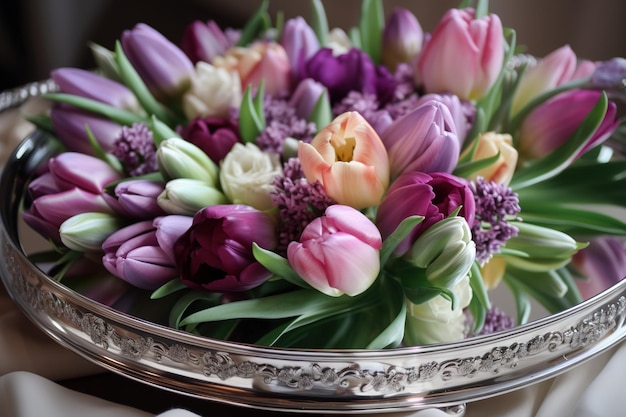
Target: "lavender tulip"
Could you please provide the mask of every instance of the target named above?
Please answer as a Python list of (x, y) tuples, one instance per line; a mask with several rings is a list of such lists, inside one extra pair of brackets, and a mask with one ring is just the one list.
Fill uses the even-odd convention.
[(76, 68), (61, 68), (51, 71), (51, 77), (59, 87), (60, 92), (80, 96), (108, 104), (114, 107), (136, 112), (140, 112), (140, 106), (138, 101), (130, 89), (123, 85), (117, 82), (99, 75), (93, 72)]
[(411, 248), (418, 237), (431, 226), (447, 217), (461, 206), (459, 216), (464, 217), (470, 226), (474, 224), (475, 208), (474, 197), (467, 181), (446, 173), (435, 173), (429, 174), (417, 172), (406, 172), (393, 182), (377, 211), (376, 223), (380, 230), (383, 238), (387, 238), (397, 227), (403, 219), (414, 215), (425, 216), (424, 220), (416, 226), (398, 246), (395, 253), (399, 256), (404, 254)]
[(185, 128), (180, 130), (181, 137), (198, 147), (206, 153), (213, 162), (219, 164), (233, 147), (235, 143), (241, 142), (238, 124), (232, 119), (216, 117), (208, 117), (204, 118), (197, 118), (191, 121)]
[[(534, 109), (524, 120), (521, 125), (519, 135), (519, 146), (520, 156), (529, 159), (534, 159), (544, 157), (562, 145), (576, 130), (601, 97), (602, 92), (595, 90), (570, 90), (554, 97)], [(609, 101), (607, 110), (601, 123), (578, 156), (603, 142), (618, 128), (620, 120), (617, 116), (617, 105), (613, 102)]]
[(383, 32), (382, 62), (394, 73), (399, 63), (411, 63), (421, 50), (424, 38), (424, 33), (416, 17), (408, 10), (404, 8), (396, 8), (388, 19)]
[(451, 94), (436, 94), (433, 93), (420, 96), (415, 105), (417, 107), (430, 100), (435, 100), (445, 105), (449, 110), (453, 120), (460, 146), (463, 147), (467, 135), (473, 124), (476, 112), (476, 107), (472, 102), (465, 100), (461, 100), (458, 96)]
[(101, 261), (110, 273), (139, 288), (153, 290), (178, 276), (173, 249), (175, 243), (191, 225), (192, 217), (171, 215), (137, 223), (123, 228), (112, 234), (101, 244), (105, 253)]
[(291, 65), (291, 78), (294, 83), (301, 79), (300, 75), (303, 69), (305, 62), (315, 53), (320, 49), (320, 44), (313, 30), (302, 17), (298, 17), (290, 19), (285, 22), (280, 40), (280, 43), (284, 49)]
[(94, 150), (90, 142), (86, 127), (89, 129), (104, 152), (110, 152), (114, 147), (115, 142), (122, 129), (122, 126), (108, 119), (70, 106), (62, 105), (56, 105), (52, 107), (50, 114), (52, 123), (59, 139), (68, 150), (93, 155)]
[(217, 24), (213, 20), (207, 22), (195, 21), (188, 25), (184, 32), (181, 44), (181, 48), (194, 64), (200, 61), (210, 63), (214, 57), (221, 55), (229, 48), (234, 45), (227, 37)]
[(326, 90), (322, 84), (310, 78), (307, 78), (299, 82), (289, 100), (289, 105), (295, 109), (295, 114), (302, 119), (309, 120), (317, 103), (322, 95)]
[(179, 274), (183, 283), (192, 288), (220, 292), (229, 292), (244, 291), (259, 285), (271, 277), (271, 273), (256, 261), (252, 253), (252, 244), (256, 243), (264, 249), (272, 250), (276, 245), (276, 235), (273, 221), (268, 215), (251, 207), (242, 205), (215, 205), (200, 210), (194, 217), (192, 226), (176, 243), (174, 248)]
[(591, 240), (588, 247), (576, 253), (572, 259), (572, 265), (586, 278), (583, 280), (578, 280), (577, 285), (584, 299), (587, 299), (607, 289), (621, 280), (626, 277), (626, 247), (622, 238), (611, 236), (602, 236)]
[(78, 153), (72, 152), (64, 152), (49, 160), (48, 163), (48, 170), (53, 175), (54, 180), (61, 189), (69, 189), (76, 187), (97, 194), (102, 192), (107, 185), (122, 178), (121, 174), (101, 159)]
[(626, 80), (626, 58), (617, 57), (610, 60), (597, 64), (591, 76), (590, 85), (593, 88), (604, 89), (611, 98), (618, 99), (626, 101), (626, 90), (624, 87), (624, 80)]
[(460, 144), (457, 136), (455, 123), (447, 106), (440, 102), (433, 100), (429, 100), (397, 120), (385, 129), (381, 138), (389, 154), (391, 173), (393, 179), (405, 172), (452, 172), (458, 161), (460, 150)]
[(349, 206), (333, 205), (326, 209), (324, 216), (315, 219), (307, 225), (303, 232), (299, 242), (290, 242), (287, 253), (290, 264), (303, 280), (319, 291), (330, 296), (339, 296), (345, 294), (355, 296), (367, 290), (376, 279), (380, 270), (379, 250), (382, 246), (382, 238), (376, 226), (361, 212)]
[(115, 208), (115, 211), (128, 218), (139, 220), (145, 220), (164, 215), (165, 213), (157, 203), (157, 199), (164, 189), (164, 182), (142, 179), (133, 179), (121, 182), (114, 188), (113, 195), (107, 194), (103, 195), (108, 204)]
[(183, 51), (150, 26), (139, 23), (131, 30), (127, 30), (122, 33), (121, 42), (125, 54), (150, 91), (158, 100), (166, 102), (177, 99), (189, 88), (194, 69), (193, 64)]

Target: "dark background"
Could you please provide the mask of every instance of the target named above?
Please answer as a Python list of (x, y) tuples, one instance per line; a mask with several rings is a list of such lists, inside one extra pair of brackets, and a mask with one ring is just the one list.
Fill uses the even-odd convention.
[[(93, 62), (86, 43), (93, 41), (111, 49), (122, 31), (142, 22), (150, 24), (177, 44), (186, 25), (193, 20), (215, 20), (223, 27), (240, 27), (260, 4), (260, 0), (0, 0), (0, 91), (29, 82), (47, 78), (51, 69), (63, 66), (93, 67)], [(516, 28), (519, 44), (527, 45), (529, 52), (537, 56), (542, 56), (567, 43), (582, 57), (594, 60), (602, 60), (617, 56), (626, 56), (626, 3), (622, 0), (491, 0), (489, 9), (500, 16), (505, 26)], [(385, 0), (384, 4), (387, 15), (396, 6), (408, 7), (419, 19), (424, 31), (431, 31), (446, 9), (458, 6), (460, 0)], [(358, 22), (361, 0), (326, 0), (325, 5), (331, 27), (349, 28)], [(287, 19), (296, 15), (310, 16), (310, 0), (270, 0), (271, 15), (282, 9)]]

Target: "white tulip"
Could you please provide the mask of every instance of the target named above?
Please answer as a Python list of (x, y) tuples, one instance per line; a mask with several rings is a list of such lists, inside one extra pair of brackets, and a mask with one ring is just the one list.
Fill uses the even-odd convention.
[(236, 71), (229, 71), (223, 68), (219, 68), (205, 62), (199, 61), (195, 67), (195, 72), (191, 79), (191, 87), (184, 95), (182, 101), (184, 113), (189, 120), (198, 117), (207, 117), (211, 116), (224, 117), (228, 116), (230, 108), (240, 106), (242, 95), (240, 78)]
[(267, 210), (273, 207), (270, 194), (274, 187), (272, 183), (275, 177), (281, 174), (282, 170), (279, 155), (262, 151), (255, 145), (251, 143), (243, 144), (237, 142), (221, 163), (220, 174), (220, 179), (222, 190), (233, 203), (249, 205), (259, 210)]

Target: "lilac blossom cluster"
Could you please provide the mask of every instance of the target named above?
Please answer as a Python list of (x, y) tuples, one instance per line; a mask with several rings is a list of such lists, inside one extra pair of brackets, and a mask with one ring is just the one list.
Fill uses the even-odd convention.
[(125, 126), (121, 128), (120, 135), (114, 143), (112, 154), (119, 159), (128, 175), (133, 176), (138, 176), (157, 171), (158, 167), (156, 149), (152, 133), (145, 124), (140, 123), (136, 123), (129, 127)]

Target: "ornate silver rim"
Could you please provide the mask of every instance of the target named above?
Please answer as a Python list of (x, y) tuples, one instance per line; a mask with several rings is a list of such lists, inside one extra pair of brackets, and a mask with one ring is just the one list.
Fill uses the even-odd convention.
[(47, 139), (44, 133), (35, 132), (18, 147), (3, 172), (0, 189), (7, 198), (1, 202), (2, 229), (0, 235), (3, 262), (0, 266), (2, 279), (10, 294), (29, 318), (55, 340), (101, 366), (140, 381), (191, 396), (262, 409), (285, 411), (339, 413), (356, 413), (418, 410), (432, 407), (446, 408), (451, 415), (462, 415), (463, 404), (514, 390), (559, 374), (615, 345), (625, 337), (626, 280), (571, 309), (508, 331), (447, 344), (376, 351), (310, 351), (277, 349), (231, 343), (188, 334), (139, 319), (97, 303), (54, 281), (28, 260), (20, 246), (16, 222), (21, 193), (26, 176), (47, 154)]

